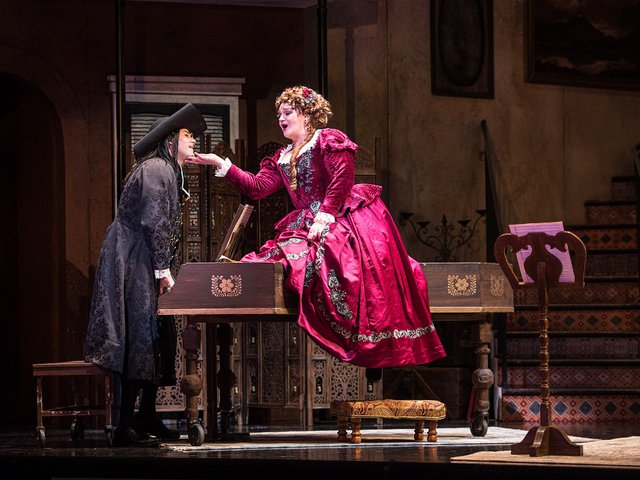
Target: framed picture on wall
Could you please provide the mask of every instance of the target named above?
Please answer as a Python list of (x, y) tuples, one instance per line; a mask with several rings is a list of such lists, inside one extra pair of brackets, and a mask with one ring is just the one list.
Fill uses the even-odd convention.
[(614, 1), (590, 2), (561, 2), (550, 0), (525, 0), (524, 6), (525, 48), (525, 73), (527, 82), (602, 88), (640, 90), (640, 2)]
[(430, 7), (431, 68), (432, 94), (450, 96), (484, 98), (494, 98), (493, 47), (493, 7), (492, 0), (431, 0)]

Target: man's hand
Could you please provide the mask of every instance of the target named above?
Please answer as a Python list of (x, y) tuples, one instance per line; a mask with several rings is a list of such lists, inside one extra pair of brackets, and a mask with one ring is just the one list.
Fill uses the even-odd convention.
[(161, 295), (169, 292), (175, 283), (174, 279), (172, 277), (170, 273), (168, 276), (163, 277), (159, 279), (158, 294), (159, 295)]

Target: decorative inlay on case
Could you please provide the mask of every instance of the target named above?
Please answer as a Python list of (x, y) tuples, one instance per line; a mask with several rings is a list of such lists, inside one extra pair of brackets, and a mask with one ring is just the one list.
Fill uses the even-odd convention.
[(500, 297), (504, 296), (505, 292), (505, 277), (502, 276), (490, 275), (490, 291), (491, 295), (496, 297)]
[(469, 296), (477, 294), (477, 275), (447, 275), (447, 293), (451, 296)]
[(221, 275), (213, 275), (211, 278), (211, 294), (216, 297), (234, 297), (242, 294), (242, 275), (232, 275), (227, 278)]

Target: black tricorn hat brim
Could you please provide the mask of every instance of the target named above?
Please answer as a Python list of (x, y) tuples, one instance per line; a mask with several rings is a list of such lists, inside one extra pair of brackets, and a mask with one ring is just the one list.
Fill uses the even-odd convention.
[(134, 145), (133, 150), (136, 158), (140, 158), (157, 146), (160, 141), (172, 132), (184, 128), (188, 129), (196, 138), (206, 131), (207, 125), (201, 113), (193, 104), (189, 103), (171, 115), (156, 122), (151, 128), (149, 132)]

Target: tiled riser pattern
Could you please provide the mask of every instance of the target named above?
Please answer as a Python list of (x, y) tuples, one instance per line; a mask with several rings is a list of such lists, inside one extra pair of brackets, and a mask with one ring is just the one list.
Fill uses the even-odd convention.
[[(581, 366), (577, 368), (573, 366), (555, 365), (550, 368), (550, 385), (552, 389), (557, 388), (576, 389), (579, 385), (580, 389), (608, 389), (631, 388), (640, 389), (640, 365), (624, 367)], [(508, 369), (507, 382), (502, 381), (501, 372), (499, 371), (499, 380), (503, 385), (507, 385), (511, 388), (517, 388), (540, 389), (540, 375), (539, 368), (528, 366), (513, 366)]]
[(586, 269), (586, 276), (597, 277), (607, 277), (611, 276), (620, 277), (627, 277), (637, 275), (638, 271), (638, 255), (636, 251), (633, 253), (620, 253), (592, 254), (587, 256)]
[[(640, 422), (640, 398), (631, 396), (613, 395), (600, 396), (596, 395), (591, 396), (585, 395), (576, 396), (570, 395), (561, 395), (557, 396), (551, 395), (550, 400), (552, 408), (552, 421), (564, 423), (585, 423), (592, 422), (625, 421)], [(520, 395), (504, 395), (502, 403), (503, 420), (517, 422), (539, 422), (540, 402), (540, 396)]]
[[(587, 338), (583, 337), (577, 338), (554, 338), (549, 338), (549, 354), (551, 359), (573, 359), (577, 358), (592, 359), (640, 359), (640, 337), (603, 337)], [(510, 338), (507, 344), (507, 357), (513, 359), (539, 359), (540, 341), (538, 337), (532, 338)]]
[[(640, 303), (640, 293), (638, 284), (629, 282), (602, 282), (600, 283), (587, 283), (584, 288), (571, 287), (552, 289), (549, 293), (550, 301), (550, 305), (572, 305), (595, 304), (633, 304)], [(514, 301), (515, 305), (537, 305), (537, 291), (534, 287), (530, 289), (519, 289), (514, 292)]]
[(635, 201), (636, 191), (636, 184), (634, 176), (627, 176), (625, 177), (613, 177), (611, 185), (611, 198), (614, 200), (622, 200)]
[[(630, 309), (590, 310), (566, 310), (550, 311), (547, 314), (549, 332), (579, 332), (640, 333), (640, 310)], [(507, 328), (509, 332), (539, 332), (540, 314), (536, 311), (518, 311), (509, 315), (507, 319)]]
[(588, 250), (634, 249), (637, 249), (637, 228), (634, 226), (627, 226), (620, 228), (610, 228), (606, 226), (585, 228), (574, 228), (567, 226), (566, 228), (580, 238)]
[(627, 205), (618, 205), (614, 206), (606, 205), (592, 205), (586, 207), (586, 213), (587, 223), (592, 224), (604, 225), (611, 224), (632, 224), (636, 223), (636, 216), (635, 205), (631, 202)]

